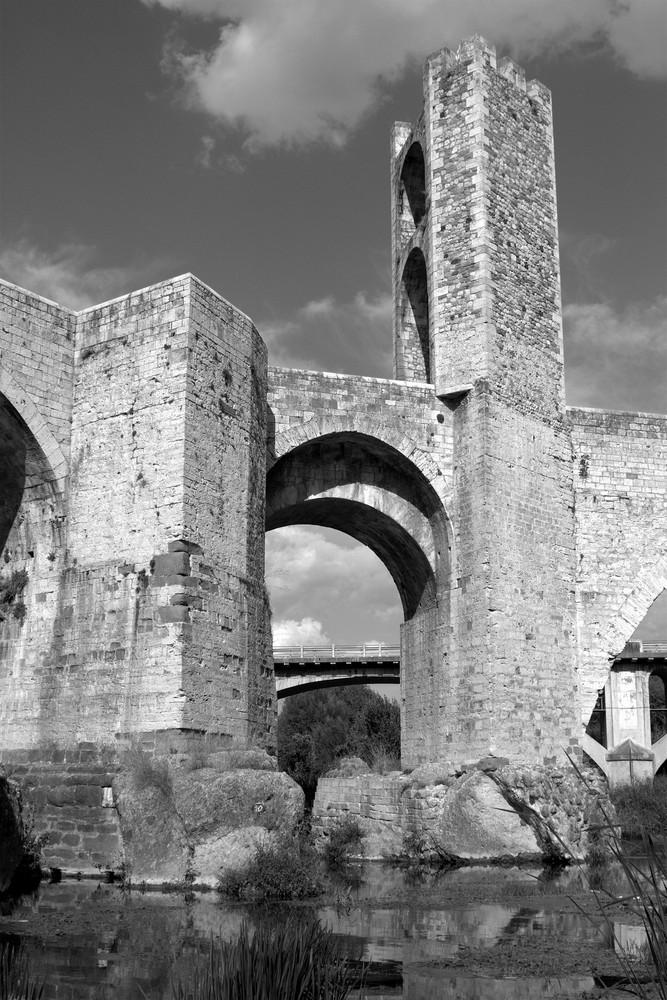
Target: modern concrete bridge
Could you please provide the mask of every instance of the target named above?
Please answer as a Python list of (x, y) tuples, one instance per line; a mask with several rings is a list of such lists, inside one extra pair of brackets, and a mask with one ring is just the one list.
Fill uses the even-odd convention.
[[(400, 646), (385, 644), (360, 644), (354, 645), (328, 644), (316, 646), (300, 645), (273, 647), (273, 653), (277, 695), (279, 699), (299, 692), (321, 687), (352, 684), (379, 683), (400, 683)], [(667, 639), (653, 642), (629, 641), (613, 661), (616, 669), (639, 667), (650, 674), (658, 669), (667, 672)]]
[(338, 645), (332, 644), (320, 646), (286, 646), (274, 647), (273, 652), (277, 695), (278, 699), (297, 693), (321, 687), (356, 684), (379, 683), (389, 683), (396, 684), (400, 682), (400, 646), (383, 644)]

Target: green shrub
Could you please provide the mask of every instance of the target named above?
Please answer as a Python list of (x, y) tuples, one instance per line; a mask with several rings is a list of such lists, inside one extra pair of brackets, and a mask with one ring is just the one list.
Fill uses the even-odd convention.
[(29, 972), (27, 956), (21, 947), (15, 947), (10, 943), (0, 942), (0, 1000), (39, 1000), (43, 992), (43, 983), (37, 982)]
[(322, 868), (320, 859), (312, 845), (302, 836), (282, 839), (276, 844), (258, 846), (252, 859), (246, 864), (234, 869), (226, 869), (218, 881), (217, 890), (235, 899), (290, 900), (309, 898), (319, 895), (323, 890)]
[(329, 831), (323, 847), (323, 858), (328, 869), (335, 871), (343, 868), (351, 861), (351, 854), (359, 852), (364, 835), (357, 819), (348, 816), (336, 823)]
[(653, 780), (637, 781), (630, 784), (618, 786), (610, 791), (610, 797), (615, 808), (623, 835), (627, 837), (641, 837), (643, 832), (655, 836), (667, 831), (667, 779), (661, 777)]
[(237, 939), (230, 943), (212, 939), (207, 954), (195, 957), (190, 970), (178, 972), (172, 981), (173, 1000), (289, 1000), (343, 1000), (362, 984), (358, 980), (355, 984), (335, 937), (316, 922), (309, 924), (290, 920), (282, 924), (260, 924), (252, 935), (245, 921)]

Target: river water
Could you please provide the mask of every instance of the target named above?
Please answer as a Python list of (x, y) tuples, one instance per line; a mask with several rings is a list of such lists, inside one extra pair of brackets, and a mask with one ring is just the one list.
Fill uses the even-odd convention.
[[(571, 898), (586, 892), (586, 875), (574, 870), (551, 876), (539, 869), (501, 868), (467, 868), (416, 880), (402, 870), (367, 863), (354, 885), (342, 885), (333, 904), (314, 908), (313, 913), (344, 940), (350, 956), (372, 962), (381, 980), (366, 992), (370, 999), (405, 997), (413, 1000), (526, 1000), (547, 997), (578, 997), (596, 986), (586, 964), (586, 954), (611, 954), (614, 935), (626, 944), (641, 941), (641, 929), (617, 920), (611, 930), (592, 908), (592, 917), (579, 913)], [(306, 905), (282, 904), (261, 908), (226, 902), (215, 893), (183, 895), (174, 893), (129, 891), (100, 882), (71, 880), (43, 886), (0, 914), (0, 939), (23, 940), (34, 972), (46, 979), (45, 1000), (140, 1000), (143, 991), (148, 1000), (168, 1000), (171, 996), (169, 965), (213, 934), (233, 938), (244, 920), (285, 920), (290, 913), (305, 919), (311, 910)]]

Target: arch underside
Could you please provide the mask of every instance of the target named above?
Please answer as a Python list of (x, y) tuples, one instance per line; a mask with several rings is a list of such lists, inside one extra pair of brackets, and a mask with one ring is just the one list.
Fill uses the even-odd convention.
[(377, 676), (358, 676), (350, 677), (342, 675), (340, 676), (328, 677), (297, 684), (289, 687), (277, 688), (277, 696), (278, 700), (297, 694), (323, 688), (359, 685), (400, 684), (400, 677)]
[(320, 438), (294, 449), (273, 466), (267, 480), (267, 530), (299, 523), (319, 525), (342, 531), (369, 547), (384, 563), (397, 586), (406, 620), (434, 604), (437, 596), (437, 580), (449, 564), (444, 511), (437, 496), (423, 476), (409, 461), (382, 442), (371, 440), (360, 434), (347, 433)]

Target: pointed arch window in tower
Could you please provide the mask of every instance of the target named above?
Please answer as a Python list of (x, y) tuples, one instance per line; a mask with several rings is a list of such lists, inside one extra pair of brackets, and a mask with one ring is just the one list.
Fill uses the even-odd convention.
[(426, 189), (425, 166), (423, 151), (419, 142), (414, 142), (406, 154), (401, 173), (401, 179), (405, 196), (412, 216), (414, 227), (418, 226), (426, 212)]
[(408, 257), (403, 271), (402, 286), (401, 323), (405, 345), (404, 349), (405, 359), (404, 364), (405, 376), (410, 380), (431, 382), (430, 361), (428, 285), (425, 257), (420, 248), (414, 248)]

